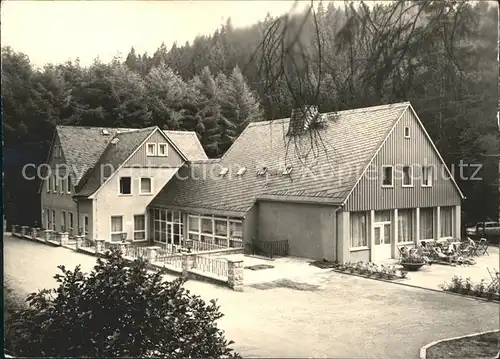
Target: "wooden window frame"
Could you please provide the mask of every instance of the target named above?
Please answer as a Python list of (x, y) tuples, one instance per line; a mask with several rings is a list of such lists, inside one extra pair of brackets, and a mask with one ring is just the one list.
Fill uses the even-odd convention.
[[(385, 188), (394, 188), (394, 166), (392, 165), (382, 165), (382, 187)], [(384, 184), (385, 170), (387, 168), (391, 168), (391, 184), (389, 185)]]
[[(150, 157), (154, 157), (157, 156), (157, 145), (158, 144), (149, 142), (150, 143), (146, 143), (146, 156)], [(151, 145), (153, 147), (153, 151), (151, 152), (150, 153), (149, 149)]]

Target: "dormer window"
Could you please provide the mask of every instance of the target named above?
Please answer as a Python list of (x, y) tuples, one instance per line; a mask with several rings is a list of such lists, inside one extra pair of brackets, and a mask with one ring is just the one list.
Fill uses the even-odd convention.
[(257, 171), (257, 175), (260, 176), (262, 176), (266, 174), (268, 169), (267, 167), (262, 167)]
[(228, 168), (222, 168), (219, 174), (221, 177), (225, 176), (228, 172)]
[(282, 175), (288, 175), (290, 174), (292, 170), (292, 166), (291, 165), (287, 165), (282, 172)]
[(243, 167), (239, 169), (237, 173), (237, 176), (241, 176), (246, 172), (246, 168), (244, 167)]
[(147, 155), (148, 156), (156, 156), (156, 144), (154, 143), (147, 143), (146, 147)]
[(410, 138), (410, 129), (407, 125), (405, 128), (404, 126), (404, 137), (406, 138)]
[(102, 129), (101, 132), (102, 135), (106, 136), (110, 135), (109, 131), (106, 129)]

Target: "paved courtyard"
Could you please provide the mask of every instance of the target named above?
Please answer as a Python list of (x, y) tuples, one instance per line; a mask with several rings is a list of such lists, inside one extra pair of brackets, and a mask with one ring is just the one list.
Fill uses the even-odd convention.
[[(453, 266), (440, 264), (426, 265), (417, 271), (408, 273), (408, 278), (403, 282), (409, 285), (426, 288), (435, 289), (439, 289), (439, 285), (445, 282), (450, 282), (452, 277), (456, 275), (463, 278), (469, 277), (474, 283), (479, 282), (483, 279), (490, 283), (491, 279), (487, 269), (493, 272), (496, 268), (497, 272), (500, 265), (500, 255), (498, 247), (490, 247), (488, 250), (489, 255), (481, 255), (475, 258), (477, 264), (471, 265), (459, 265)], [(385, 261), (384, 264), (397, 265), (395, 260)]]
[[(220, 320), (220, 325), (226, 332), (227, 338), (235, 341), (234, 348), (246, 357), (319, 357), (380, 358), (418, 358), (420, 347), (434, 340), (485, 330), (497, 329), (499, 325), (499, 310), (497, 304), (367, 279), (312, 268), (310, 273), (306, 273), (309, 283), (315, 285), (305, 290), (298, 290), (276, 286), (263, 289), (247, 286), (243, 292), (235, 292), (222, 287), (195, 281), (186, 282), (186, 287), (206, 299), (217, 298), (225, 317)], [(4, 240), (4, 254), (5, 276), (10, 285), (20, 293), (27, 293), (43, 287), (55, 286), (54, 276), (58, 263), (72, 267), (81, 262), (83, 270), (90, 271), (96, 259), (64, 248), (56, 248), (8, 236)], [(296, 281), (307, 277), (294, 275)], [(280, 271), (287, 271), (285, 264)], [(258, 275), (265, 276), (263, 269)]]

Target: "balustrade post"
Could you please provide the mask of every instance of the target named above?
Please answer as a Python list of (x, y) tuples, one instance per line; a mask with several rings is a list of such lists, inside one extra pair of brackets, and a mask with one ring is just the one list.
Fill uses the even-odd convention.
[(83, 242), (84, 238), (83, 235), (77, 235), (75, 236), (76, 242), (76, 247), (77, 249), (81, 247), (82, 247)]
[(44, 238), (46, 242), (51, 241), (54, 233), (54, 231), (52, 230), (47, 229), (45, 232), (45, 238)]
[(22, 226), (21, 229), (21, 236), (25, 236), (27, 234), (28, 230), (29, 227), (27, 226)]
[(181, 254), (182, 262), (182, 276), (184, 280), (188, 279), (189, 272), (193, 267), (195, 264), (195, 254), (183, 253)]
[(243, 291), (243, 275), (244, 271), (243, 264), (243, 260), (228, 260), (228, 283), (229, 287), (236, 291)]
[(104, 239), (95, 239), (96, 252), (104, 252)]

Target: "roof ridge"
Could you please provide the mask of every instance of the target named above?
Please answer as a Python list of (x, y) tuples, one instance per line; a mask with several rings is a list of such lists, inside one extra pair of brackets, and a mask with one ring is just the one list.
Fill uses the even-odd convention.
[(164, 132), (174, 133), (181, 134), (196, 134), (196, 132), (195, 131), (185, 130), (161, 130)]
[[(352, 109), (337, 111), (323, 112), (320, 114), (326, 115), (341, 114), (360, 113), (358, 112), (375, 111), (386, 110), (392, 108), (398, 108), (412, 104), (408, 101), (404, 102), (393, 103), (387, 104), (370, 106)], [(271, 120), (257, 121), (249, 123), (248, 127), (252, 126), (265, 125), (272, 123), (270, 122), (284, 121), (282, 122), (289, 121), (291, 117), (285, 117), (283, 118), (273, 119)]]
[(99, 129), (124, 129), (133, 130), (137, 128), (118, 127), (114, 127), (94, 126), (90, 126), (72, 125), (56, 125), (56, 128), (81, 128), (88, 129), (86, 128)]

